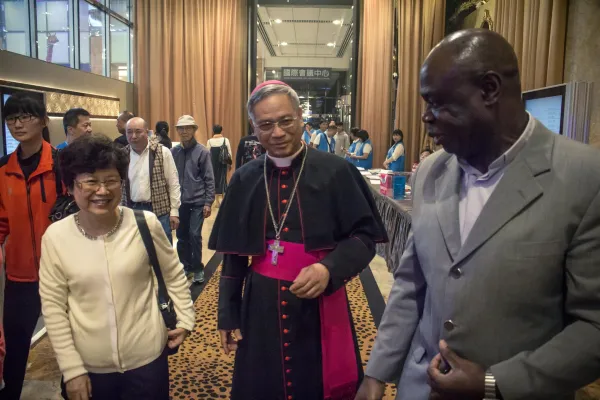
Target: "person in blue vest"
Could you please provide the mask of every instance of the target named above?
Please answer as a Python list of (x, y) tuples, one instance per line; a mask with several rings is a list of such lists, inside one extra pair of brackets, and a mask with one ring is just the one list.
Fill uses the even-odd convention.
[(396, 172), (404, 172), (405, 162), (405, 151), (403, 143), (403, 132), (399, 129), (395, 129), (392, 134), (393, 143), (387, 154), (386, 159), (383, 164), (384, 168)]
[(328, 126), (324, 134), (323, 132), (317, 134), (313, 141), (313, 147), (321, 151), (328, 152), (335, 155), (335, 141), (334, 137), (337, 132), (337, 128), (335, 124)]
[(327, 121), (323, 120), (322, 119), (319, 123), (319, 129), (315, 130), (312, 131), (311, 141), (310, 144), (315, 148), (317, 147), (314, 143), (315, 138), (319, 136), (319, 134), (324, 133), (326, 132), (328, 125)]
[(351, 128), (350, 135), (349, 133), (351, 143), (349, 147), (346, 152), (346, 160), (353, 164), (356, 164), (356, 160), (350, 157), (356, 152), (356, 148), (357, 144), (361, 141), (358, 138), (357, 133), (359, 132), (360, 128), (356, 127), (352, 127), (354, 128)]
[(308, 122), (305, 124), (304, 131), (302, 136), (302, 140), (307, 146), (310, 145), (311, 140), (313, 131), (312, 126), (313, 125), (309, 122)]
[(360, 130), (357, 134), (359, 141), (357, 145), (354, 153), (350, 157), (355, 161), (355, 165), (362, 168), (367, 169), (372, 169), (373, 165), (373, 150), (371, 142), (369, 138), (369, 133), (365, 130)]

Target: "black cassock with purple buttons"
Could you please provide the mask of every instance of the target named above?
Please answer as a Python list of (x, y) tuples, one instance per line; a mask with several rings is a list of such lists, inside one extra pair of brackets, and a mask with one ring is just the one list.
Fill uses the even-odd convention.
[[(225, 254), (219, 291), (218, 328), (228, 330), (241, 329), (244, 338), (239, 344), (236, 356), (231, 399), (283, 400), (304, 399), (317, 400), (323, 398), (323, 382), (320, 311), (318, 299), (310, 300), (299, 299), (288, 290), (293, 282), (270, 278), (254, 272), (249, 266), (250, 258), (265, 255), (268, 241), (275, 239), (275, 232), (267, 206), (264, 178), (264, 156), (238, 169), (232, 179), (209, 240), (209, 247)], [(344, 159), (308, 148), (301, 152), (292, 162), (290, 168), (278, 168), (268, 159), (266, 171), (271, 202), (275, 218), (279, 221), (285, 210), (300, 170), (304, 153), (308, 151), (305, 167), (281, 234), (282, 245), (287, 242), (304, 244), (305, 252), (326, 251), (330, 252), (321, 261), (330, 271), (330, 281), (324, 295), (333, 293), (368, 266), (375, 253), (375, 243), (386, 241), (387, 237), (369, 188), (358, 170)], [(362, 377), (362, 368), (354, 334), (356, 364), (348, 367), (358, 369), (359, 381)]]

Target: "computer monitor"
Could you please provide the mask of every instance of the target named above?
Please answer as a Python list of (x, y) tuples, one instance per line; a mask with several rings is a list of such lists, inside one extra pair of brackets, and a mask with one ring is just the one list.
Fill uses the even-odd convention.
[(559, 85), (525, 92), (524, 91), (523, 96), (525, 107), (530, 114), (545, 125), (551, 131), (558, 134), (564, 134), (563, 129), (565, 118), (566, 85)]

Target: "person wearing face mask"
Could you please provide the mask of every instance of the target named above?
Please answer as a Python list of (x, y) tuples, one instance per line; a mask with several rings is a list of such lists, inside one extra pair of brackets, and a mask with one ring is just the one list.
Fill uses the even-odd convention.
[(0, 248), (5, 245), (6, 259), (0, 249), (0, 266), (5, 260), (5, 277), (3, 322), (5, 335), (6, 355), (4, 366), (4, 379), (6, 386), (0, 393), (0, 399), (19, 399), (22, 389), (31, 341), (40, 313), (40, 300), (38, 290), (38, 274), (42, 235), (50, 224), (49, 215), (57, 198), (54, 159), (55, 150), (42, 138), (47, 131), (48, 119), (44, 104), (39, 100), (26, 94), (16, 94), (8, 97), (3, 110), (5, 123), (14, 139), (19, 142), (18, 148), (13, 153), (0, 158)]
[(128, 173), (128, 153), (104, 135), (92, 134), (74, 142), (59, 154), (63, 182), (75, 199), (80, 211), (51, 225), (43, 237), (40, 271), (40, 293), (45, 324), (63, 379), (62, 389), (64, 398), (70, 400), (146, 399), (151, 400), (169, 400), (169, 377), (167, 352), (181, 344), (194, 328), (195, 318), (192, 300), (182, 267), (155, 214), (143, 210), (140, 217), (146, 222), (156, 252), (164, 286), (173, 304), (177, 317), (176, 328), (168, 330), (161, 314), (155, 292), (153, 268), (139, 229), (136, 215), (130, 208), (120, 207), (122, 182)]
[(302, 141), (303, 128), (302, 111), (297, 93), (284, 82), (268, 80), (254, 89), (248, 102), (248, 112), (258, 138), (267, 153), (235, 172), (212, 232), (208, 247), (225, 255), (219, 288), (218, 327), (224, 352), (236, 351), (231, 399), (319, 399), (342, 400), (352, 399), (362, 375), (360, 356), (356, 351), (356, 341), (345, 288), (346, 282), (366, 268), (375, 254), (375, 243), (388, 239), (370, 189), (356, 168), (333, 154), (308, 148)]
[(73, 108), (66, 112), (63, 118), (63, 126), (65, 131), (66, 137), (65, 141), (56, 146), (56, 149), (60, 150), (65, 148), (76, 139), (82, 136), (92, 134), (92, 123), (90, 120), (90, 113), (86, 110), (82, 108)]
[(189, 115), (185, 115), (179, 118), (176, 127), (181, 140), (181, 144), (172, 149), (173, 156), (179, 176), (181, 191), (181, 203), (180, 212), (181, 222), (176, 232), (178, 241), (177, 245), (178, 253), (186, 274), (193, 274), (193, 283), (204, 283), (204, 266), (202, 262), (202, 229), (205, 218), (211, 217), (211, 208), (215, 198), (215, 182), (210, 152), (207, 148), (196, 141), (195, 136), (198, 127), (193, 117)]
[(129, 144), (126, 148), (130, 154), (130, 161), (128, 175), (124, 183), (125, 189), (123, 193), (123, 204), (134, 209), (152, 211), (157, 215), (164, 229), (168, 239), (172, 242), (172, 231), (177, 229), (179, 224), (180, 186), (176, 167), (170, 150), (153, 140), (148, 139), (148, 125), (142, 118), (134, 117), (127, 122), (126, 133)]

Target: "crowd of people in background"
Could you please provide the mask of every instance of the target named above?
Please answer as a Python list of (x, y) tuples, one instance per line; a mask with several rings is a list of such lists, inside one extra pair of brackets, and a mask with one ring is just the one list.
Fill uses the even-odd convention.
[[(189, 292), (182, 277), (187, 276), (196, 284), (204, 283), (204, 265), (202, 259), (202, 229), (205, 219), (211, 215), (213, 202), (220, 206), (228, 187), (227, 178), (234, 163), (229, 139), (224, 136), (222, 126), (216, 124), (206, 146), (196, 142), (198, 125), (191, 115), (182, 115), (174, 125), (181, 142), (174, 147), (169, 135), (169, 122), (157, 121), (153, 135), (144, 119), (124, 110), (118, 117), (116, 127), (121, 135), (113, 141), (101, 134), (94, 133), (90, 113), (81, 107), (68, 110), (63, 117), (65, 140), (54, 149), (44, 138), (47, 134), (48, 119), (43, 103), (26, 95), (17, 94), (8, 99), (4, 112), (11, 134), (21, 143), (16, 152), (0, 159), (1, 192), (0, 243), (5, 243), (7, 253), (4, 324), (4, 334), (0, 336), (0, 344), (5, 343), (4, 378), (7, 387), (0, 392), (0, 399), (18, 398), (23, 382), (30, 341), (39, 316), (43, 312), (48, 333), (55, 349), (64, 380), (62, 388), (66, 399), (93, 393), (117, 397), (120, 392), (139, 395), (168, 392), (165, 343), (174, 348), (181, 343), (194, 324)], [(373, 148), (367, 131), (355, 127), (346, 133), (342, 122), (318, 121), (319, 129), (313, 131), (311, 123), (305, 123), (302, 135), (304, 145), (345, 159), (355, 166), (366, 169), (373, 168)], [(158, 252), (167, 292), (177, 311), (179, 322), (168, 334), (160, 334), (160, 311), (157, 305), (166, 300), (152, 301), (150, 272), (146, 267), (146, 248), (138, 236), (135, 211), (145, 216)], [(266, 151), (252, 131), (239, 142), (235, 163), (236, 170), (263, 155)], [(400, 172), (404, 166), (403, 133), (397, 129), (383, 167)], [(91, 321), (110, 310), (116, 310), (119, 317), (109, 328), (95, 326)], [(78, 212), (70, 217), (65, 210), (55, 210), (62, 197), (69, 199)], [(123, 329), (130, 333), (121, 339), (128, 346), (116, 348), (109, 338)], [(145, 335), (146, 341), (135, 340), (137, 333), (150, 329), (147, 320), (157, 334)], [(277, 123), (283, 130), (296, 123), (294, 119), (284, 120)], [(110, 300), (104, 297), (103, 287), (109, 287), (114, 297)], [(135, 317), (125, 306), (137, 303)], [(49, 213), (61, 220), (50, 227)], [(173, 230), (177, 238), (177, 256), (173, 249)], [(101, 354), (90, 346), (91, 342), (103, 349)], [(29, 224), (24, 224), (20, 216), (29, 216)], [(176, 272), (181, 264), (184, 272), (180, 277)], [(74, 218), (75, 224), (64, 223), (67, 218)]]

